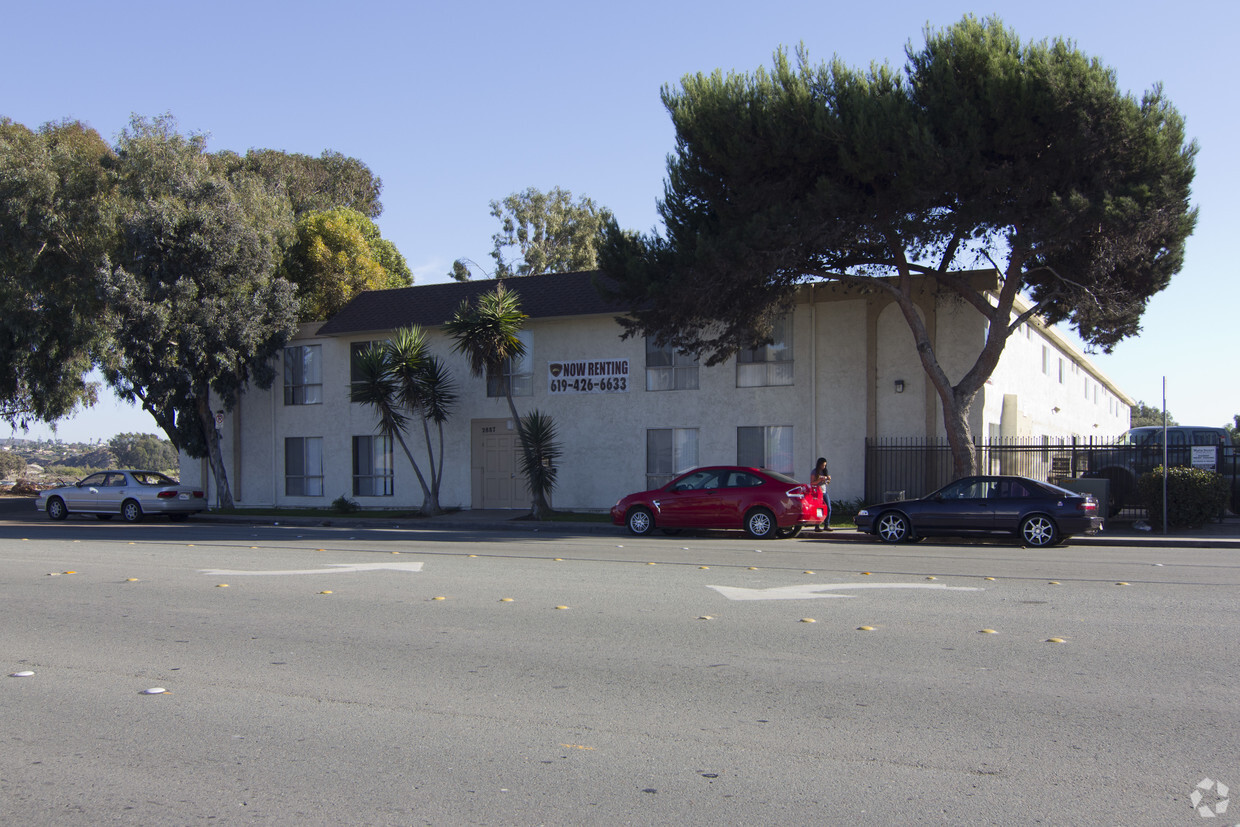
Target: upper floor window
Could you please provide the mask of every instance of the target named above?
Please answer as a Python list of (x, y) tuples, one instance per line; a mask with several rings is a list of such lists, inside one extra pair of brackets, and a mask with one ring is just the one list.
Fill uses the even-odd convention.
[(487, 373), (487, 397), (504, 397), (506, 387), (510, 387), (513, 396), (533, 396), (532, 367), (532, 334), (527, 330), (522, 330), (516, 334), (524, 346), (524, 354), (514, 359), (506, 359), (500, 373)]
[(772, 342), (764, 346), (739, 352), (737, 356), (737, 387), (748, 387), (793, 385), (793, 375), (792, 322), (790, 317), (786, 316), (774, 324), (772, 331)]
[(379, 340), (369, 341), (354, 342), (350, 343), (350, 380), (351, 386), (356, 386), (361, 380), (359, 361), (360, 356), (372, 347), (378, 347), (383, 345), (385, 341)]
[(320, 404), (322, 400), (322, 380), (321, 345), (285, 347), (284, 351), (284, 405), (297, 405)]
[(699, 358), (669, 346), (661, 347), (655, 344), (654, 338), (646, 337), (646, 390), (651, 391), (698, 389)]

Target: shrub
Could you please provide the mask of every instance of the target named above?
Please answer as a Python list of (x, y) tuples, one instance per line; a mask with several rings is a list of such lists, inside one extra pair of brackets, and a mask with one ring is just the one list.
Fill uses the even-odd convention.
[(361, 507), (360, 504), (345, 495), (341, 495), (332, 502), (332, 510), (338, 513), (346, 514), (358, 511)]
[[(1222, 514), (1230, 492), (1226, 480), (1218, 473), (1204, 469), (1187, 467), (1172, 467), (1167, 475), (1167, 517), (1168, 527), (1196, 528), (1218, 517)], [(1142, 475), (1138, 482), (1139, 496), (1146, 507), (1150, 523), (1157, 528), (1162, 528), (1163, 508), (1163, 478), (1164, 470), (1161, 466), (1150, 472)]]

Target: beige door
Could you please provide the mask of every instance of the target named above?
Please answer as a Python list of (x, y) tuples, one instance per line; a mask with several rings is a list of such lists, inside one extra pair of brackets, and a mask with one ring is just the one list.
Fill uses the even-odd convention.
[(473, 509), (524, 509), (529, 507), (530, 501), (528, 490), (520, 470), (520, 442), (510, 420), (472, 420)]

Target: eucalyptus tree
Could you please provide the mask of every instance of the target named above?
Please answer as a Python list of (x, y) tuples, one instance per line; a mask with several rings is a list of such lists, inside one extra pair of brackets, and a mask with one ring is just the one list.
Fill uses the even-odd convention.
[(17, 428), (35, 421), (54, 421), (96, 401), (96, 387), (85, 378), (107, 332), (101, 322), (103, 304), (94, 279), (114, 240), (114, 177), (109, 165), (113, 151), (95, 131), (78, 122), (49, 123), (35, 130), (0, 117), (0, 418)]
[[(426, 333), (416, 325), (397, 330), (391, 339), (368, 348), (357, 357), (357, 379), (351, 388), (351, 401), (374, 408), (378, 418), (378, 432), (399, 444), (413, 469), (423, 492), (422, 514), (430, 516), (443, 513), (439, 498), (444, 468), (444, 426), (457, 400), (455, 385), (443, 362), (428, 351)], [(424, 474), (404, 438), (412, 416), (421, 420), (427, 456), (428, 471)], [(438, 432), (438, 450), (432, 445), (431, 424)]]
[(103, 358), (104, 375), (123, 400), (140, 402), (179, 449), (192, 457), (207, 457), (215, 481), (219, 506), (229, 509), (233, 504), (216, 428), (212, 394), (226, 412), (248, 385), (269, 388), (276, 378), (276, 356), (296, 329), (297, 305), (292, 284), (275, 273), (293, 226), (287, 200), (270, 194), (261, 180), (240, 171), (229, 178), (214, 169), (201, 135), (179, 135), (172, 117), (134, 118), (117, 143), (116, 160), (120, 203), (119, 238), (109, 266), (97, 273), (112, 345)]
[[(574, 202), (571, 191), (556, 187), (545, 193), (533, 187), (519, 193), (514, 193), (500, 201), (491, 201), (491, 215), (500, 221), (501, 229), (492, 238), (494, 246), (491, 254), (496, 263), (495, 278), (526, 276), (552, 272), (572, 272), (596, 269), (598, 250), (604, 238), (605, 225), (612, 220), (612, 213), (584, 195)], [(460, 279), (454, 264), (454, 278)]]
[[(943, 31), (927, 30), (924, 48), (908, 47), (903, 73), (881, 64), (857, 71), (837, 60), (815, 68), (802, 50), (794, 62), (781, 50), (769, 72), (686, 76), (678, 89), (662, 90), (677, 136), (660, 211), (666, 234), (643, 236), (609, 227), (602, 268), (619, 284), (614, 295), (632, 308), (625, 335), (646, 335), (719, 363), (739, 350), (769, 342), (774, 320), (789, 309), (797, 285), (816, 280), (854, 286), (891, 298), (909, 327), (922, 366), (940, 401), (958, 475), (976, 467), (968, 412), (995, 368), (1009, 336), (1032, 317), (1071, 324), (1088, 344), (1106, 350), (1139, 331), (1144, 305), (1178, 273), (1197, 216), (1189, 201), (1197, 145), (1186, 139), (1183, 119), (1156, 85), (1139, 99), (1118, 89), (1114, 72), (1063, 39), (1025, 43), (995, 19), (966, 18)], [(952, 377), (944, 367), (915, 300), (919, 282), (958, 299), (986, 320), (985, 342), (971, 367)], [(982, 287), (959, 273), (978, 264), (993, 268), (995, 279)], [(1014, 311), (1022, 294), (1031, 304), (1025, 312)]]

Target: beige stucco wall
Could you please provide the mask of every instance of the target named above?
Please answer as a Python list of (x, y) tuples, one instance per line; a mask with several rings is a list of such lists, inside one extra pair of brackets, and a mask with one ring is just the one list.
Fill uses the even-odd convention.
[[(805, 478), (816, 456), (829, 457), (836, 500), (863, 496), (865, 437), (922, 437), (943, 435), (941, 407), (921, 367), (905, 320), (896, 305), (873, 294), (860, 295), (820, 286), (803, 290), (793, 312), (794, 385), (738, 389), (736, 361), (699, 369), (698, 390), (646, 392), (644, 343), (641, 339), (622, 340), (612, 316), (530, 319), (534, 394), (515, 400), (521, 414), (537, 408), (554, 417), (564, 451), (552, 504), (558, 509), (601, 510), (646, 484), (646, 432), (653, 428), (698, 428), (700, 464), (736, 463), (737, 428), (747, 426), (792, 426), (795, 477)], [(352, 437), (374, 434), (374, 413), (349, 401), (350, 343), (385, 338), (386, 330), (335, 338), (314, 336), (318, 323), (305, 325), (289, 346), (316, 344), (322, 347), (323, 402), (315, 405), (284, 406), (281, 379), (268, 391), (250, 390), (222, 427), (223, 448), (237, 505), (324, 506), (344, 494), (368, 507), (415, 508), (423, 502), (419, 484), (399, 445), (394, 447), (394, 497), (352, 496)], [(1001, 425), (1016, 435), (1114, 434), (1128, 427), (1128, 407), (1082, 355), (1071, 353), (1055, 335), (1036, 329), (1014, 335), (973, 411), (973, 432), (982, 438)], [(467, 364), (438, 329), (429, 331), (430, 350), (443, 360), (458, 384), (460, 400), (445, 430), (444, 473), (439, 503), (446, 507), (473, 508), (470, 421), (510, 418), (505, 400), (486, 398), (484, 380), (470, 376)], [(985, 326), (978, 314), (957, 302), (921, 308), (945, 371), (955, 382), (970, 365), (984, 341)], [(549, 361), (628, 359), (630, 388), (624, 393), (549, 394)], [(323, 438), (324, 496), (291, 497), (284, 494), (284, 440), (288, 437)], [(405, 440), (425, 473), (429, 471), (420, 423), (412, 423)], [(193, 480), (206, 477), (200, 463), (183, 459), (183, 473)], [(1050, 347), (1050, 376), (1041, 371), (1041, 347)], [(1058, 382), (1058, 360), (1065, 358), (1065, 382)], [(895, 380), (903, 380), (904, 392), (895, 392)]]

